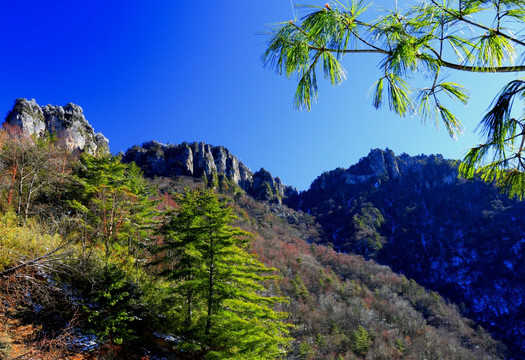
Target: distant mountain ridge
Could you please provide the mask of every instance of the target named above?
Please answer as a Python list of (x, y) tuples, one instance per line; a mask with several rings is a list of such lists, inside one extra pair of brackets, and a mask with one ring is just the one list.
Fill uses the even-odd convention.
[(315, 216), (327, 235), (324, 241), (340, 251), (360, 254), (386, 264), (462, 305), (465, 313), (489, 328), (514, 348), (521, 356), (525, 356), (525, 234), (525, 203), (511, 199), (499, 193), (498, 189), (479, 180), (469, 181), (458, 178), (457, 161), (443, 159), (442, 155), (397, 156), (390, 150), (375, 149), (348, 169), (338, 169), (323, 173), (312, 184), (309, 190), (301, 193), (289, 205)]
[(283, 198), (297, 195), (297, 189), (284, 185), (278, 177), (274, 178), (269, 172), (262, 168), (254, 173), (226, 148), (222, 146), (213, 146), (202, 142), (184, 143), (176, 145), (170, 144), (165, 144), (155, 141), (144, 142), (141, 146), (136, 145), (127, 150), (122, 158), (124, 162), (134, 162), (141, 167), (147, 177), (162, 176), (170, 177), (175, 176), (203, 177), (212, 182), (214, 177), (221, 178), (231, 181), (238, 185), (250, 195), (257, 199), (281, 203)]
[(427, 186), (436, 185), (436, 181), (450, 184), (458, 181), (457, 170), (453, 165), (454, 161), (450, 160), (445, 160), (442, 155), (429, 155), (411, 156), (407, 154), (396, 156), (393, 151), (387, 148), (386, 150), (374, 149), (365, 157), (361, 158), (357, 164), (351, 166), (347, 169), (338, 169), (324, 173), (314, 180), (310, 189), (323, 189), (335, 173), (342, 177), (344, 181), (347, 185), (351, 185), (364, 184), (370, 181), (374, 182), (388, 180), (403, 180), (406, 175), (410, 174), (422, 174), (425, 170), (421, 161), (430, 162), (438, 166), (446, 164), (442, 178), (437, 179), (429, 177), (425, 179), (430, 182), (423, 185)]

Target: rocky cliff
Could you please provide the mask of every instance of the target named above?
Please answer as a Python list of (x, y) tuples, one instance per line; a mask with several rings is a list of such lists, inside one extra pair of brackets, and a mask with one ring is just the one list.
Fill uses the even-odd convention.
[(40, 137), (46, 134), (52, 134), (56, 136), (61, 143), (71, 150), (78, 150), (93, 154), (105, 153), (109, 152), (108, 140), (100, 133), (95, 133), (92, 127), (85, 118), (81, 107), (75, 104), (69, 103), (63, 107), (54, 105), (39, 106), (34, 99), (30, 100), (24, 99), (17, 99), (13, 108), (8, 114), (2, 128), (7, 129), (12, 134), (20, 136), (35, 136)]
[[(384, 150), (378, 149), (371, 150), (367, 157), (361, 158), (359, 162), (347, 169), (339, 169), (324, 173), (317, 178), (311, 185), (311, 190), (321, 190), (327, 187), (328, 183), (334, 181), (334, 177), (341, 177), (338, 181), (348, 185), (363, 185), (371, 182), (377, 186), (386, 181), (406, 181), (409, 177), (417, 176), (421, 178), (420, 186), (427, 188), (441, 184), (450, 184), (458, 181), (457, 170), (450, 161), (444, 160), (441, 154), (428, 156), (422, 155), (413, 157), (406, 154), (396, 156), (393, 151), (388, 149)], [(428, 172), (432, 168), (441, 170), (439, 174), (434, 171)], [(426, 166), (429, 164), (433, 166)]]
[(221, 146), (213, 146), (202, 142), (184, 143), (178, 145), (164, 144), (154, 141), (149, 141), (140, 146), (136, 145), (126, 151), (122, 161), (129, 162), (133, 161), (143, 169), (145, 175), (149, 177), (160, 176), (172, 177), (179, 176), (205, 177), (210, 181), (215, 177), (234, 182), (249, 194), (260, 200), (272, 201), (280, 203), (282, 199), (298, 193), (294, 188), (284, 185), (279, 178), (274, 178), (268, 171), (261, 169), (254, 173), (225, 148)]

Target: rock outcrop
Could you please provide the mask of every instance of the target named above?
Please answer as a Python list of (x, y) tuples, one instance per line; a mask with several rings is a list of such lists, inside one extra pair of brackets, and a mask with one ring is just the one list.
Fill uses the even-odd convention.
[[(379, 184), (386, 180), (404, 181), (414, 175), (425, 179), (420, 183), (427, 187), (442, 184), (450, 184), (457, 181), (457, 170), (454, 166), (450, 166), (451, 161), (444, 160), (442, 155), (430, 155), (410, 156), (406, 154), (396, 156), (393, 151), (387, 148), (386, 150), (378, 149), (374, 149), (365, 157), (360, 159), (358, 163), (347, 169), (339, 169), (325, 173), (318, 177), (311, 185), (311, 189), (323, 189), (327, 186), (327, 181), (332, 181), (334, 176), (341, 177), (347, 185), (355, 185), (364, 184), (371, 182)], [(430, 174), (425, 174), (426, 164), (432, 164), (441, 169), (442, 172)]]
[(39, 106), (34, 99), (30, 100), (24, 99), (17, 99), (13, 108), (8, 114), (2, 128), (6, 129), (13, 135), (32, 137), (31, 136), (41, 137), (47, 134), (52, 134), (70, 150), (77, 150), (92, 154), (99, 154), (109, 152), (108, 140), (100, 133), (95, 133), (92, 127), (85, 118), (81, 107), (72, 103), (69, 103), (63, 107), (54, 105)]
[(123, 157), (123, 161), (128, 162), (132, 161), (142, 168), (146, 177), (163, 176), (169, 177), (180, 176), (205, 177), (210, 181), (215, 176), (234, 182), (250, 195), (261, 200), (272, 201), (280, 203), (284, 198), (298, 193), (294, 188), (284, 185), (279, 178), (274, 178), (268, 171), (261, 169), (254, 173), (234, 156), (225, 147), (206, 144), (202, 142), (184, 143), (178, 145), (164, 144), (154, 141), (149, 141), (140, 146), (136, 145), (127, 150)]

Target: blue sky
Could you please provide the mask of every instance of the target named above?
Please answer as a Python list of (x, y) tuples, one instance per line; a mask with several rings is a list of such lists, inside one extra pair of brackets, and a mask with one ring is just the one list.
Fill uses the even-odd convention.
[[(468, 107), (454, 106), (465, 126), (465, 134), (456, 141), (449, 138), (444, 128), (438, 130), (432, 125), (423, 126), (417, 117), (400, 119), (386, 110), (373, 110), (369, 89), (379, 75), (376, 56), (347, 57), (344, 63), (348, 72), (348, 79), (343, 85), (333, 88), (322, 82), (318, 104), (309, 112), (298, 112), (293, 109), (292, 100), (296, 83), (263, 68), (260, 58), (266, 38), (258, 33), (266, 30), (269, 24), (294, 18), (290, 0), (269, 0), (195, 1), (162, 0), (152, 1), (25, 0), (21, 1), (3, 1), (0, 7), (0, 111), (7, 114), (16, 98), (33, 98), (41, 105), (75, 103), (83, 107), (85, 116), (95, 129), (109, 138), (112, 152), (124, 151), (133, 145), (152, 140), (176, 144), (185, 141), (201, 141), (226, 147), (254, 171), (263, 167), (288, 184), (304, 191), (320, 173), (339, 167), (349, 167), (374, 148), (389, 148), (398, 154), (405, 152), (411, 155), (440, 153), (449, 158), (460, 158), (468, 148), (480, 140), (472, 132), (493, 98), (504, 84), (517, 75), (470, 75), (450, 73), (450, 79), (464, 84), (472, 90), (472, 100)], [(384, 0), (375, 2), (375, 9), (395, 2)], [(308, 4), (325, 4), (311, 0)], [(399, 4), (412, 2), (399, 0)]]

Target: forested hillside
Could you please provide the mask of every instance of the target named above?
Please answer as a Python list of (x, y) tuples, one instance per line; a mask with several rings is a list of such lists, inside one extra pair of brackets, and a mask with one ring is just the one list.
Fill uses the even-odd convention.
[(440, 156), (396, 156), (392, 151), (376, 149), (348, 169), (337, 169), (323, 174), (316, 179), (308, 190), (295, 199), (293, 205), (316, 217), (326, 233), (323, 243), (332, 244), (338, 251), (361, 254), (367, 258), (372, 258), (414, 279), (460, 305), (462, 313), (478, 321), (511, 346), (523, 358), (525, 345), (524, 284), (525, 270), (523, 260), (525, 224), (525, 204), (501, 194), (498, 189), (479, 180), (471, 181), (459, 179), (457, 175), (457, 164)]
[(0, 350), (3, 358), (55, 359), (60, 358), (135, 358), (226, 359), (285, 358), (294, 359), (415, 358), (493, 359), (505, 357), (505, 347), (472, 321), (462, 317), (455, 305), (446, 302), (438, 293), (426, 290), (414, 281), (359, 255), (342, 254), (322, 245), (316, 245), (323, 237), (323, 229), (312, 216), (292, 210), (276, 202), (258, 202), (225, 176), (198, 178), (184, 176), (144, 179), (138, 167), (109, 154), (89, 155), (63, 146), (55, 137), (28, 137), (3, 131), (0, 156), (2, 181), (0, 189), (1, 223), (0, 283), (2, 300)]

